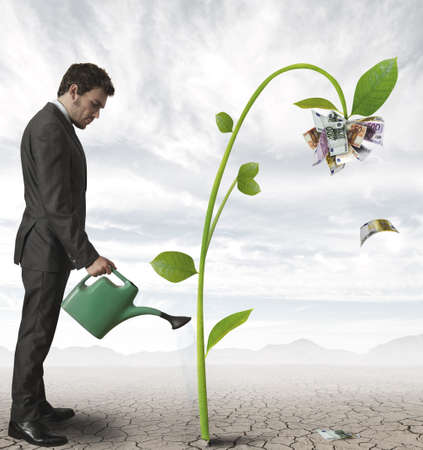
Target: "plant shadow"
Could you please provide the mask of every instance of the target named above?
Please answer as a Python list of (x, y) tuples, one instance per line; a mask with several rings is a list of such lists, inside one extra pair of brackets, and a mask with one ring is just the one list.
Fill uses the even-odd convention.
[(227, 436), (224, 438), (214, 437), (209, 440), (207, 447), (215, 448), (219, 448), (223, 447), (228, 448), (235, 447), (236, 444), (238, 440), (242, 438), (244, 436), (238, 436), (234, 435), (233, 437), (229, 437)]

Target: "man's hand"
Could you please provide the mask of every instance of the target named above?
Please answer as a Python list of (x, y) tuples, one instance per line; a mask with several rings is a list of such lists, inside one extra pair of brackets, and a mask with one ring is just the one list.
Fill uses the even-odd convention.
[(106, 273), (109, 274), (112, 272), (112, 268), (116, 270), (116, 267), (114, 263), (110, 260), (102, 256), (99, 256), (91, 265), (86, 268), (87, 271), (90, 275), (95, 277)]

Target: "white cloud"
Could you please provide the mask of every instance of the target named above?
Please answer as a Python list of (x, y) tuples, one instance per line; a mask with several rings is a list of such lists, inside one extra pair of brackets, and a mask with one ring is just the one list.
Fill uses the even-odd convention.
[[(311, 71), (290, 71), (271, 81), (252, 107), (236, 139), (222, 182), (215, 210), (242, 163), (255, 160), (261, 165), (257, 179), (263, 191), (252, 199), (234, 190), (217, 227), (209, 251), (206, 270), (206, 294), (222, 296), (236, 292), (240, 298), (251, 294), (258, 298), (345, 302), (349, 300), (388, 302), (404, 300), (420, 302), (423, 243), (421, 194), (423, 190), (421, 142), (417, 139), (421, 114), (421, 22), (423, 10), (419, 0), (400, 5), (392, 1), (341, 3), (304, 1), (295, 3), (273, 1), (225, 2), (173, 2), (102, 2), (80, 3), (76, 10), (65, 2), (3, 1), (1, 24), (4, 37), (0, 61), (0, 95), (5, 112), (0, 125), (0, 142), (3, 150), (0, 177), (3, 210), (0, 220), (0, 264), (4, 281), (0, 284), (2, 307), (16, 310), (23, 295), (19, 268), (12, 263), (14, 239), (24, 206), (19, 147), (22, 132), (31, 116), (55, 96), (62, 75), (71, 63), (91, 61), (107, 69), (117, 90), (100, 116), (86, 131), (77, 130), (88, 160), (87, 232), (99, 251), (113, 260), (127, 277), (142, 281), (146, 301), (172, 307), (171, 298), (195, 297), (196, 277), (174, 286), (155, 274), (148, 262), (163, 250), (176, 249), (192, 255), (198, 265), (202, 230), (209, 193), (230, 135), (218, 133), (214, 114), (226, 110), (236, 121), (254, 91), (265, 78), (285, 65), (302, 62), (320, 65), (341, 83), (350, 109), (355, 85), (362, 73), (382, 59), (398, 56), (400, 74), (394, 91), (380, 111), (386, 122), (385, 144), (362, 163), (352, 164), (332, 178), (325, 164), (312, 168), (312, 156), (301, 135), (312, 126), (311, 113), (291, 105), (294, 101), (318, 95), (339, 104), (336, 92), (327, 79)], [(359, 247), (359, 226), (374, 218), (389, 218), (401, 233), (380, 233)], [(83, 277), (83, 272), (72, 272), (68, 289)], [(351, 332), (351, 342), (358, 337)]]

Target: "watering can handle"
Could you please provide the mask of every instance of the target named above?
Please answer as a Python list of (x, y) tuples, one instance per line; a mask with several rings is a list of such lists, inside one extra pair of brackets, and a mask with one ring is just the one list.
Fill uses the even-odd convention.
[[(125, 283), (129, 282), (129, 280), (127, 279), (115, 269), (112, 269), (112, 272)], [(88, 274), (80, 281), (79, 285), (83, 285), (91, 276), (92, 275)]]

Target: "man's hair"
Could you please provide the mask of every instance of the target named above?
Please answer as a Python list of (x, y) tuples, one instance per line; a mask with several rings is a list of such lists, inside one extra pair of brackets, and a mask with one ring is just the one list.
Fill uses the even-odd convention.
[(72, 64), (68, 69), (64, 75), (57, 93), (58, 98), (59, 97), (67, 92), (72, 84), (77, 84), (78, 88), (77, 91), (78, 95), (82, 95), (86, 92), (96, 88), (101, 87), (108, 96), (114, 96), (114, 87), (109, 76), (104, 69), (100, 68), (94, 64), (90, 63), (81, 63), (79, 64)]

